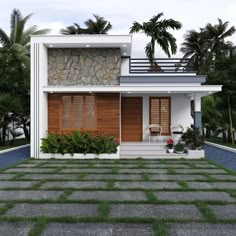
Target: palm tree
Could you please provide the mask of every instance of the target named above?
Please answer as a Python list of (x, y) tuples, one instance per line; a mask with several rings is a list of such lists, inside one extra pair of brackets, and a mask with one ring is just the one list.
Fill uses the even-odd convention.
[(150, 61), (151, 65), (153, 65), (153, 61), (155, 56), (155, 47), (156, 43), (158, 44), (167, 55), (170, 58), (171, 54), (175, 54), (177, 49), (176, 39), (174, 37), (170, 32), (168, 32), (169, 29), (176, 30), (180, 29), (183, 25), (178, 21), (176, 21), (172, 19), (164, 19), (160, 20), (160, 19), (163, 15), (163, 13), (159, 13), (151, 18), (148, 22), (144, 22), (141, 24), (135, 21), (130, 29), (130, 33), (137, 33), (139, 32), (144, 33), (149, 37), (151, 38), (151, 41), (146, 45), (145, 50), (146, 54)]
[(191, 65), (195, 71), (205, 71), (206, 69), (206, 65), (208, 57), (208, 53), (209, 45), (207, 40), (206, 33), (205, 33), (202, 28), (200, 32), (193, 30), (188, 31), (185, 37), (184, 41), (181, 45), (180, 51), (185, 54), (184, 55), (183, 57), (184, 59), (189, 58), (190, 60)]
[(228, 21), (224, 22), (220, 19), (218, 17), (218, 24), (214, 25), (213, 25), (210, 23), (207, 24), (204, 30), (207, 33), (210, 45), (210, 49), (216, 56), (220, 55), (226, 44), (225, 41), (226, 38), (232, 36), (235, 32), (236, 30), (234, 26), (231, 26), (229, 29), (229, 23)]
[(92, 34), (107, 34), (108, 31), (112, 29), (112, 27), (111, 23), (104, 19), (104, 17), (101, 17), (98, 15), (93, 14), (95, 21), (91, 19), (88, 19), (88, 20), (84, 22), (87, 27), (88, 31)]
[(93, 19), (89, 19), (83, 23), (85, 24), (87, 28), (81, 28), (79, 24), (74, 23), (74, 25), (72, 25), (60, 30), (60, 33), (65, 35), (84, 34), (107, 34), (108, 31), (111, 30), (112, 26), (111, 23), (104, 19), (104, 17), (101, 17), (98, 15), (93, 14), (94, 18), (95, 16), (95, 22)]
[(6, 35), (8, 34), (1, 28), (0, 29), (0, 43), (1, 43), (3, 47), (7, 47), (8, 48), (15, 44), (26, 48), (29, 49), (30, 39), (30, 35), (37, 35), (46, 34), (51, 30), (47, 29), (44, 29), (38, 30), (38, 26), (34, 25), (25, 30), (25, 26), (29, 19), (31, 18), (32, 14), (26, 15), (28, 16), (23, 17), (19, 9), (14, 9), (11, 14), (10, 21), (10, 35)]
[(60, 30), (60, 33), (65, 35), (69, 35), (84, 34), (89, 33), (87, 29), (82, 28), (76, 23), (73, 24), (75, 25), (68, 26), (65, 28)]

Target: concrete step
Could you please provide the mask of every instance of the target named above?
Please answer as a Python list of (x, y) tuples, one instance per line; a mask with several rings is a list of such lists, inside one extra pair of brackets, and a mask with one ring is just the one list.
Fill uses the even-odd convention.
[(120, 150), (120, 155), (133, 155), (133, 154), (141, 156), (139, 155), (151, 155), (162, 154), (166, 154), (166, 150), (162, 150), (164, 149), (160, 150), (137, 150), (139, 151), (135, 150), (137, 151), (133, 150)]
[(186, 158), (189, 156), (186, 154), (177, 154), (173, 153), (169, 154), (170, 153), (165, 153), (165, 154), (145, 155), (139, 155), (135, 154), (131, 155), (132, 154), (126, 155), (120, 155), (120, 159), (136, 159), (141, 157), (143, 159), (175, 159)]

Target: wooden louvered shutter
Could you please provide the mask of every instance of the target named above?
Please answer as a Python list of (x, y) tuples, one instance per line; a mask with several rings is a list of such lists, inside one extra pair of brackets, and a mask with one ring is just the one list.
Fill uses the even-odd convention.
[(160, 124), (160, 103), (159, 99), (155, 98), (151, 98), (150, 101), (150, 124)]
[(49, 94), (48, 97), (48, 132), (51, 133), (51, 132), (55, 133), (59, 132), (60, 128), (60, 97), (54, 94)]
[(95, 123), (95, 97), (93, 96), (85, 96), (84, 99), (84, 119), (85, 117), (84, 123), (85, 129), (94, 129), (96, 124)]
[(62, 96), (62, 128), (66, 129), (70, 129), (72, 126), (72, 114), (71, 116), (72, 110), (72, 96)]
[(160, 106), (161, 104), (160, 109), (161, 107), (160, 112), (160, 116), (162, 131), (163, 134), (167, 134), (169, 133), (170, 125), (170, 109), (169, 111), (170, 103), (169, 105), (170, 101), (168, 98), (162, 98), (164, 99), (160, 99)]
[(162, 128), (162, 134), (167, 135), (171, 134), (170, 133), (170, 98), (161, 98), (153, 97), (155, 98), (150, 98), (150, 124), (159, 124)]
[(74, 127), (75, 129), (79, 129), (83, 128), (83, 99), (84, 101), (83, 96), (74, 96), (73, 98), (73, 102), (74, 118)]

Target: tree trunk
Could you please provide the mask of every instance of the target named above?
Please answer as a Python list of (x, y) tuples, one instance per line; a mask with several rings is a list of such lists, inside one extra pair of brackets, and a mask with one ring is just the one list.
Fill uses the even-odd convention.
[(228, 95), (228, 105), (229, 119), (230, 123), (229, 128), (229, 132), (228, 136), (230, 137), (229, 139), (233, 145), (234, 143), (234, 137), (233, 128), (232, 115), (230, 101), (230, 95)]
[(223, 135), (223, 142), (226, 143), (227, 143), (227, 139), (226, 132), (224, 129), (222, 133)]
[(7, 126), (5, 123), (2, 128), (2, 145), (5, 146), (6, 144), (6, 136)]
[(23, 128), (24, 134), (27, 140), (30, 141), (30, 139), (29, 132), (25, 123), (23, 123)]

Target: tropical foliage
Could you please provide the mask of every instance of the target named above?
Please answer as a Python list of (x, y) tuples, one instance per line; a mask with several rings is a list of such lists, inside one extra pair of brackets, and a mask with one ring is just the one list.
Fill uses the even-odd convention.
[(42, 139), (41, 151), (45, 153), (59, 153), (64, 155), (64, 154), (68, 153), (72, 155), (75, 153), (87, 154), (90, 153), (97, 154), (108, 153), (108, 154), (117, 152), (117, 147), (118, 145), (115, 140), (114, 137), (108, 136), (94, 136), (88, 133), (73, 132), (72, 134), (66, 134), (62, 135), (58, 134), (48, 134), (48, 137)]
[(29, 50), (30, 42), (30, 35), (46, 34), (50, 30), (44, 29), (39, 31), (36, 25), (26, 28), (26, 25), (33, 14), (23, 17), (21, 13), (18, 9), (13, 9), (10, 19), (10, 33), (9, 35), (0, 27), (0, 41), (2, 46), (0, 48), (0, 145), (5, 145), (7, 137), (8, 137), (10, 133), (13, 139), (22, 134), (16, 128), (22, 128), (27, 139), (30, 139), (29, 127), (30, 123), (30, 97), (29, 93), (30, 83), (30, 54)]
[(72, 25), (60, 30), (60, 33), (63, 34), (67, 35), (80, 34), (107, 34), (110, 29), (111, 31), (112, 27), (111, 23), (106, 20), (105, 19), (105, 18), (95, 14), (93, 14), (95, 20), (91, 19), (86, 20), (84, 23), (86, 27), (87, 28), (81, 28), (79, 24), (75, 23)]
[(177, 30), (181, 28), (182, 24), (178, 21), (171, 19), (160, 19), (163, 15), (163, 13), (159, 13), (151, 18), (148, 22), (143, 22), (142, 24), (135, 21), (130, 29), (130, 33), (138, 33), (140, 32), (146, 34), (149, 38), (150, 36), (150, 42), (146, 44), (145, 50), (146, 54), (149, 59), (151, 64), (153, 65), (155, 56), (155, 48), (157, 43), (169, 58), (172, 54), (175, 54), (177, 50), (177, 46), (175, 37), (168, 31), (173, 30)]
[(199, 74), (206, 74), (208, 78), (207, 80), (207, 84), (219, 84), (223, 85), (223, 91), (214, 95), (206, 97), (202, 99), (202, 105), (203, 115), (202, 119), (204, 128), (203, 132), (207, 138), (221, 134), (223, 138), (224, 142), (230, 142), (234, 143), (235, 137), (236, 117), (236, 107), (235, 103), (236, 95), (236, 60), (235, 47), (232, 42), (227, 41), (228, 38), (234, 34), (236, 30), (234, 26), (230, 26), (228, 21), (224, 22), (219, 18), (217, 24), (208, 23), (198, 31), (194, 30), (188, 31), (185, 37), (180, 50), (184, 53), (183, 58), (191, 58), (189, 66)]

